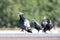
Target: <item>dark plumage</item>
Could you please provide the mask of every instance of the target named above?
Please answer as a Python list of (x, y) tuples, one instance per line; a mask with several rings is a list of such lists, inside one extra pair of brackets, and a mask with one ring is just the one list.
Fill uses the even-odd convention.
[(52, 29), (53, 25), (51, 23), (51, 19), (50, 21), (48, 18), (47, 23), (44, 29), (43, 30), (45, 33), (48, 29), (50, 31)]
[(47, 23), (47, 20), (42, 20), (41, 24), (42, 28), (46, 28), (45, 27)]
[(20, 16), (20, 18), (18, 27), (22, 29), (22, 30), (26, 30), (28, 32), (32, 33), (30, 26), (30, 24), (28, 20), (24, 17), (22, 13), (18, 15)]
[(42, 28), (40, 24), (37, 22), (35, 21), (33, 22), (29, 25), (32, 25), (30, 26), (36, 29), (36, 31), (37, 29), (39, 33), (39, 30), (43, 29)]
[(24, 25), (24, 21), (25, 19), (23, 15), (19, 15), (20, 17), (19, 23), (18, 27), (22, 29), (26, 30), (26, 27)]

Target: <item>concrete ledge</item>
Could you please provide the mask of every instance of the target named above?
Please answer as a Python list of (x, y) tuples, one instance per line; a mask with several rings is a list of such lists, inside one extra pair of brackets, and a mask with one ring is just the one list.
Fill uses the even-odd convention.
[(52, 37), (57, 36), (55, 37), (60, 37), (60, 34), (45, 34), (47, 33), (43, 34), (38, 34), (26, 33), (28, 34), (22, 33), (0, 33), (0, 37)]
[(15, 31), (6, 30), (4, 31), (0, 31), (0, 37), (60, 37), (60, 33), (29, 33), (25, 32)]

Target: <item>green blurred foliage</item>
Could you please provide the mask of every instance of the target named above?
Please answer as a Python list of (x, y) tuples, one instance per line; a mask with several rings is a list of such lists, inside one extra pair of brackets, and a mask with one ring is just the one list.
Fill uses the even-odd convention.
[(60, 21), (60, 0), (0, 0), (0, 26), (17, 26), (19, 18), (18, 13), (18, 12), (22, 11), (23, 12), (25, 17), (28, 19), (29, 19), (30, 22), (34, 19), (38, 21), (39, 23), (41, 21), (43, 16), (46, 16), (47, 18), (51, 18), (52, 21), (58, 23), (59, 25)]

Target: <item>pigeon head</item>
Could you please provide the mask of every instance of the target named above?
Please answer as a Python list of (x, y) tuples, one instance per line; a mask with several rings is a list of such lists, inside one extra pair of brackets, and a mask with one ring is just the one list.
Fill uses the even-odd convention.
[(24, 14), (21, 12), (17, 13), (19, 14), (19, 16)]
[(45, 21), (46, 17), (46, 16), (44, 16), (43, 18)]

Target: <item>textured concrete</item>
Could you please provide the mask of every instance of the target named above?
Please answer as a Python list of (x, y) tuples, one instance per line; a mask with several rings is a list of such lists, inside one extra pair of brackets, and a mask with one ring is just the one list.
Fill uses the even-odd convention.
[(60, 40), (60, 37), (55, 37), (57, 36), (53, 37), (0, 37), (0, 40)]

